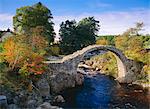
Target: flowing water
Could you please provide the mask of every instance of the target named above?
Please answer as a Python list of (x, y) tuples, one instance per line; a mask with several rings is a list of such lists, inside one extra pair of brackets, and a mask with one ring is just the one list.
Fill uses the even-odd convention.
[(150, 96), (148, 95), (148, 91), (142, 89), (142, 87), (135, 85), (130, 85), (124, 84), (120, 85), (111, 77), (104, 75), (98, 74), (94, 76), (85, 76), (85, 78), (83, 86), (73, 88), (69, 89), (66, 89), (62, 94), (66, 101), (64, 104), (57, 104), (60, 106), (67, 109), (77, 108), (80, 109), (89, 109), (93, 108), (100, 109), (150, 109), (149, 104), (150, 104), (149, 99), (150, 101)]

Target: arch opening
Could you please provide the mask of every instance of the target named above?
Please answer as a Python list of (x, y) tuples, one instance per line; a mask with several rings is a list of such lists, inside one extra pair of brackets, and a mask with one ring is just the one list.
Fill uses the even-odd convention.
[[(89, 67), (90, 68), (89, 66), (86, 66), (85, 61), (88, 57), (88, 59), (90, 58), (98, 55), (102, 55), (107, 53), (110, 52), (112, 53), (116, 60), (117, 66), (117, 75), (116, 79), (124, 78), (126, 75), (127, 70), (126, 67), (126, 62), (125, 64), (126, 58), (123, 53), (119, 50), (113, 47), (104, 46), (100, 46), (98, 47), (94, 47), (85, 51), (82, 55), (80, 59), (80, 61), (77, 66), (80, 67), (80, 64), (81, 62), (85, 64), (85, 67)], [(95, 51), (95, 55), (94, 53)], [(97, 70), (96, 68), (95, 70)], [(98, 70), (100, 70), (99, 68)], [(92, 70), (92, 67), (91, 68)]]

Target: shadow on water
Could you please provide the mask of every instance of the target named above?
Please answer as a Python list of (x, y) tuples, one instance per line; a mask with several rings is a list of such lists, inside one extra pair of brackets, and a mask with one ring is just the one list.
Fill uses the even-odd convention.
[(150, 97), (147, 93), (147, 91), (142, 89), (143, 88), (137, 85), (129, 85), (125, 84), (119, 85), (112, 77), (104, 75), (98, 74), (95, 76), (85, 76), (85, 78), (83, 86), (78, 86), (74, 88), (66, 89), (62, 94), (66, 101), (65, 103), (61, 104), (56, 104), (64, 108), (68, 109), (73, 108), (77, 108), (82, 109), (84, 108), (89, 109), (93, 108), (104, 109), (149, 109), (149, 103)]

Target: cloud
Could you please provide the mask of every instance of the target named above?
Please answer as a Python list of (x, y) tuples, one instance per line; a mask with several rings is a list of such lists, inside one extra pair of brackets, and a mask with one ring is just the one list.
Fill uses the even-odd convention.
[(0, 24), (0, 29), (5, 30), (9, 28), (12, 29), (12, 22), (13, 18), (12, 20), (13, 15), (6, 13), (0, 13), (0, 22), (1, 26)]
[(95, 18), (96, 19), (100, 21), (101, 28), (98, 34), (106, 34), (104, 35), (113, 34), (122, 34), (127, 29), (131, 27), (134, 27), (136, 22), (144, 22), (145, 26), (144, 29), (145, 30), (141, 32), (145, 34), (148, 33), (150, 34), (150, 20), (149, 22), (150, 14), (150, 10), (133, 10), (135, 11), (130, 11), (124, 12), (126, 11), (117, 12), (113, 12), (97, 13), (83, 13), (79, 15), (70, 15), (58, 16), (54, 16), (55, 30), (58, 36), (59, 24), (63, 21), (67, 20), (71, 20), (75, 19), (77, 21), (81, 20), (83, 18), (90, 16), (94, 16)]
[[(74, 20), (74, 18), (77, 22), (82, 19), (86, 17), (93, 16), (95, 17), (95, 19), (100, 21), (101, 28), (98, 34), (104, 35), (113, 34), (122, 34), (127, 29), (131, 27), (134, 27), (136, 22), (144, 22), (145, 26), (144, 27), (144, 31), (141, 32), (144, 33), (149, 33), (150, 35), (150, 20), (149, 22), (150, 14), (150, 10), (142, 9), (135, 9), (137, 10), (127, 11), (110, 12), (98, 13), (82, 13), (78, 15), (68, 14), (70, 15), (57, 16), (53, 16), (54, 18), (53, 20), (55, 24), (54, 27), (55, 31), (57, 35), (58, 36), (59, 36), (58, 34), (61, 22), (67, 20)], [(13, 28), (12, 23), (12, 19), (13, 15), (5, 13), (0, 13), (0, 29), (3, 30), (8, 28), (12, 29)]]

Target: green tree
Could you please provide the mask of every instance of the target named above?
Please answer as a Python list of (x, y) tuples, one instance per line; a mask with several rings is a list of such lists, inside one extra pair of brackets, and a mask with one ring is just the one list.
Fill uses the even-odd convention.
[(75, 48), (76, 44), (76, 41), (75, 41), (77, 37), (76, 36), (76, 25), (77, 25), (75, 21), (71, 21), (67, 20), (67, 21), (61, 23), (59, 33), (61, 37), (61, 41), (60, 46), (62, 54), (68, 54), (73, 52)]
[(36, 4), (32, 6), (25, 6), (20, 8), (16, 10), (16, 14), (13, 18), (13, 24), (15, 32), (19, 34), (29, 34), (29, 36), (31, 32), (31, 28), (37, 28), (35, 27), (39, 26), (43, 27), (44, 31), (42, 32), (44, 32), (44, 36), (46, 36), (46, 38), (50, 41), (48, 42), (53, 42), (55, 34), (54, 32), (52, 18), (53, 18), (50, 10), (46, 7), (42, 5), (43, 4), (39, 2), (39, 3)]
[(76, 22), (75, 20), (71, 21), (67, 20), (67, 21), (61, 23), (59, 33), (61, 37), (61, 41), (60, 45), (62, 54), (69, 54), (74, 52), (87, 46), (91, 44), (94, 44), (96, 41), (96, 32), (98, 31), (99, 27), (99, 21), (97, 21), (93, 18), (95, 17), (88, 17), (83, 19), (77, 23)]
[(80, 41), (80, 47), (82, 48), (95, 43), (96, 41), (96, 35), (97, 37), (96, 33), (98, 32), (99, 28), (99, 21), (95, 20), (94, 17), (87, 17), (89, 18), (85, 18), (80, 21), (79, 22), (77, 26), (77, 36), (79, 37)]

